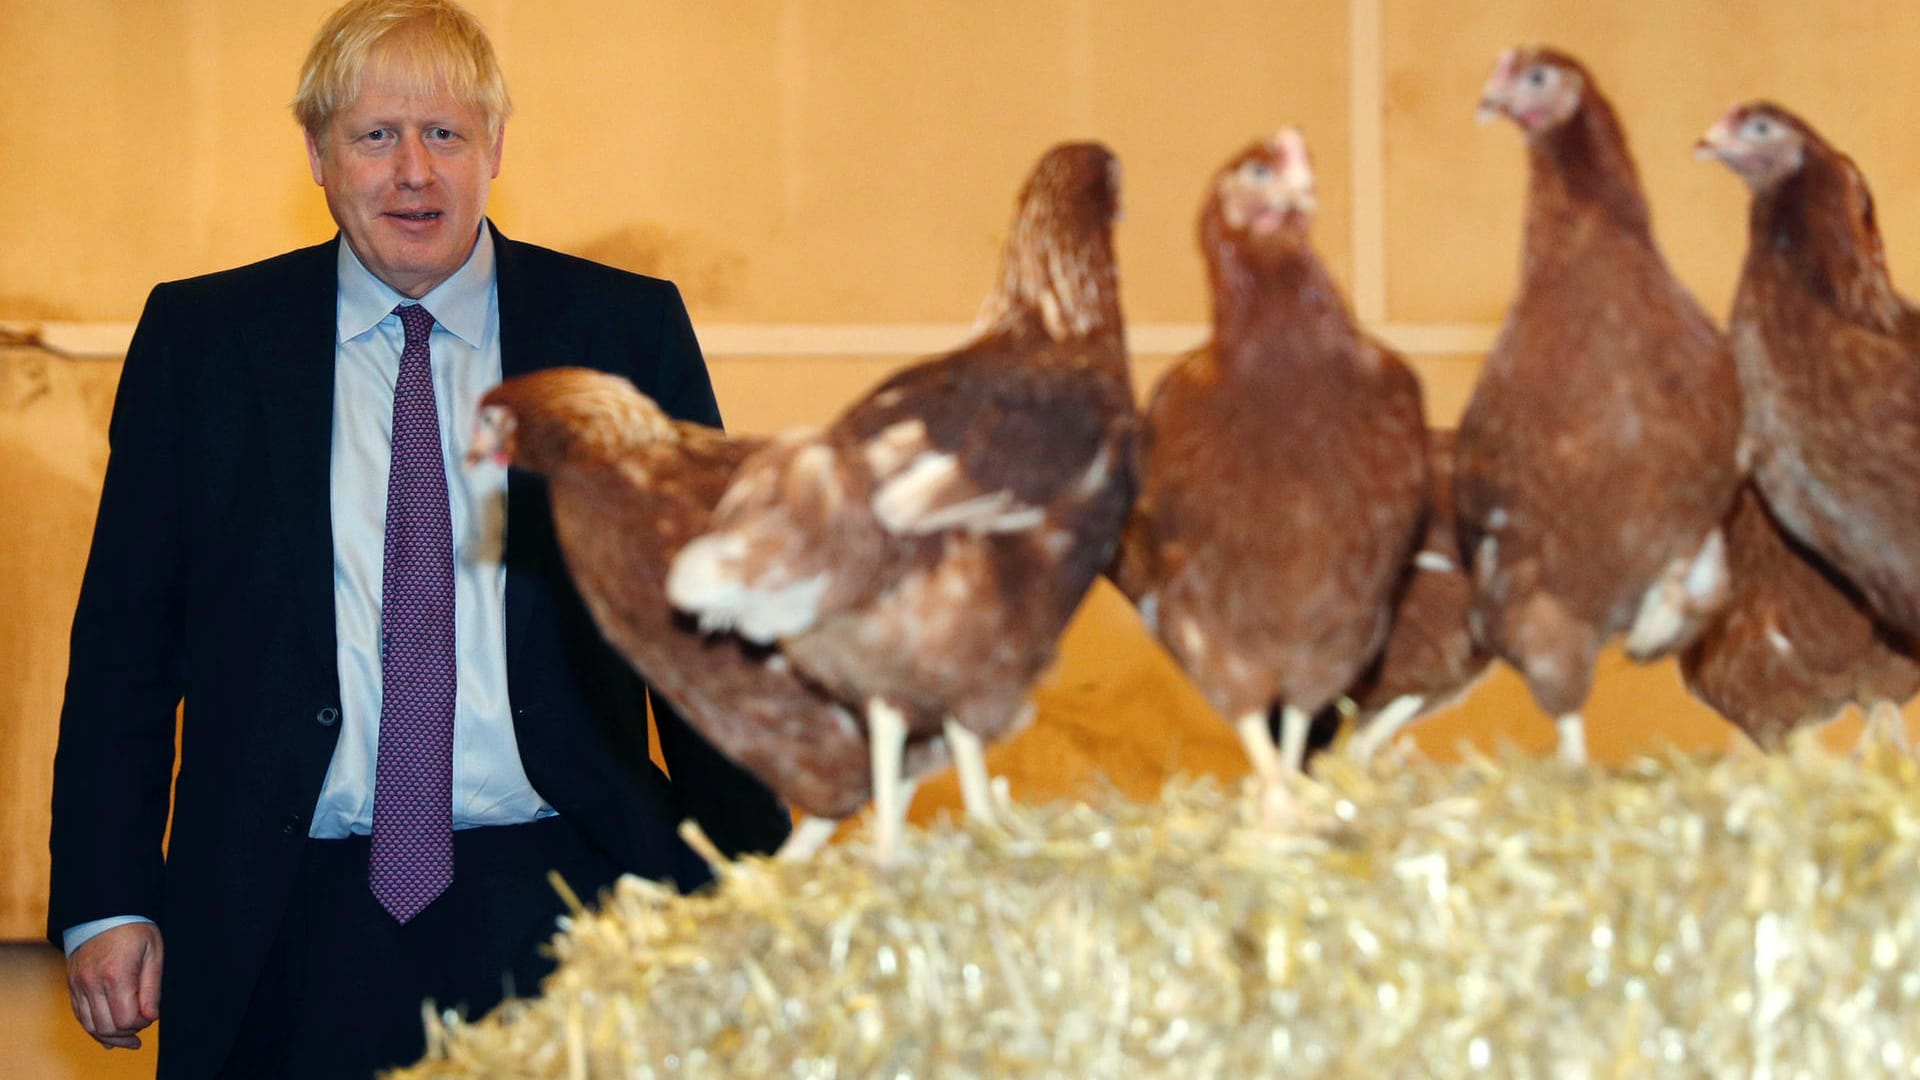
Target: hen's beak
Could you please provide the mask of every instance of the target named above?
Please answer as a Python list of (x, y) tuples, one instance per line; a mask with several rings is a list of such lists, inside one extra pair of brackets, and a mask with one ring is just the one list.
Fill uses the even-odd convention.
[(1693, 154), (1696, 160), (1705, 161), (1713, 160), (1728, 161), (1736, 149), (1736, 117), (1732, 111), (1713, 125), (1694, 145)]
[(494, 405), (481, 408), (464, 462), (469, 468), (488, 461), (505, 466), (508, 462), (508, 438), (514, 427), (513, 415), (504, 406)]
[(1303, 136), (1297, 128), (1289, 127), (1279, 131), (1274, 140), (1283, 155), (1278, 179), (1283, 201), (1282, 209), (1311, 215), (1318, 209), (1314, 174)]
[(1516, 50), (1509, 49), (1498, 58), (1493, 70), (1483, 88), (1475, 113), (1476, 122), (1484, 125), (1508, 114), (1507, 108), (1511, 92), (1512, 78), (1517, 55)]

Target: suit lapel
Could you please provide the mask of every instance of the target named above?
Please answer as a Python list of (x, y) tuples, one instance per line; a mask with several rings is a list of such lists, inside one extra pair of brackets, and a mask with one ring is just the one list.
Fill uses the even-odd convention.
[(253, 399), (264, 415), (269, 460), (290, 553), (295, 611), (332, 672), (335, 649), (330, 473), (336, 325), (337, 239), (296, 253), (282, 303), (256, 314), (255, 341), (280, 341), (281, 347), (248, 349), (258, 390)]
[[(489, 221), (494, 233), (502, 373), (504, 379), (553, 365), (572, 350), (566, 320), (553, 317), (554, 297), (528, 266), (524, 247), (509, 240)], [(505, 593), (506, 649), (512, 693), (514, 658), (527, 654), (523, 647), (540, 590), (537, 586), (540, 568), (558, 557), (551, 539), (551, 524), (544, 480), (519, 470), (510, 470), (508, 481), (506, 542), (504, 557), (507, 574)]]

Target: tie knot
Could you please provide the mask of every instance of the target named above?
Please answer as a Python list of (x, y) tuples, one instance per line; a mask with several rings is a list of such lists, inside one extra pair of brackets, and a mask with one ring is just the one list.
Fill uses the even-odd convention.
[(421, 304), (403, 304), (395, 307), (395, 312), (400, 318), (403, 324), (406, 346), (425, 345), (436, 320)]

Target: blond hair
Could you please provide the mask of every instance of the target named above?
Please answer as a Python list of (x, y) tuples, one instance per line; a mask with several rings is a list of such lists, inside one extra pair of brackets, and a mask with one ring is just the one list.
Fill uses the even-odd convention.
[(513, 108), (492, 45), (475, 17), (450, 0), (350, 0), (324, 21), (303, 64), (299, 85), (292, 107), (297, 120), (317, 144), (324, 147), (327, 128), (336, 115), (354, 104), (370, 62), (380, 62), (385, 72), (406, 81), (408, 90), (423, 97), (444, 95), (479, 108), (485, 117), (489, 140), (497, 139)]

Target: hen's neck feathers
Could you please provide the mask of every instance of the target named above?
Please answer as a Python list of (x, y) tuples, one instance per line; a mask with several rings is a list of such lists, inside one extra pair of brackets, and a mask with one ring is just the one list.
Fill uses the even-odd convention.
[(1250, 251), (1243, 247), (1246, 239), (1222, 234), (1208, 260), (1212, 284), (1215, 349), (1223, 356), (1233, 356), (1249, 347), (1297, 346), (1286, 351), (1303, 356), (1332, 355), (1328, 350), (1312, 346), (1354, 339), (1358, 332), (1342, 292), (1303, 235), (1288, 237), (1271, 250)]
[(1907, 305), (1894, 289), (1887, 267), (1870, 191), (1852, 160), (1808, 135), (1802, 166), (1775, 186), (1755, 197), (1750, 212), (1749, 271), (1786, 281), (1819, 302), (1834, 307), (1845, 319), (1894, 334), (1902, 327)]
[(1042, 215), (1022, 215), (1007, 243), (999, 282), (986, 300), (977, 321), (983, 336), (1034, 328), (1056, 342), (1120, 332), (1122, 323), (1118, 295), (1117, 271), (1110, 233), (1104, 226), (1054, 221)]
[(642, 398), (601, 394), (589, 402), (566, 402), (564, 408), (524, 410), (518, 434), (517, 465), (548, 475), (569, 465), (618, 459), (649, 445), (681, 442), (682, 434), (678, 425), (656, 407)]
[(1564, 249), (1567, 230), (1584, 219), (1598, 220), (1651, 243), (1651, 216), (1623, 130), (1609, 102), (1590, 84), (1584, 88), (1581, 104), (1565, 123), (1529, 141), (1530, 183), (1525, 245), (1529, 265), (1571, 254)]

